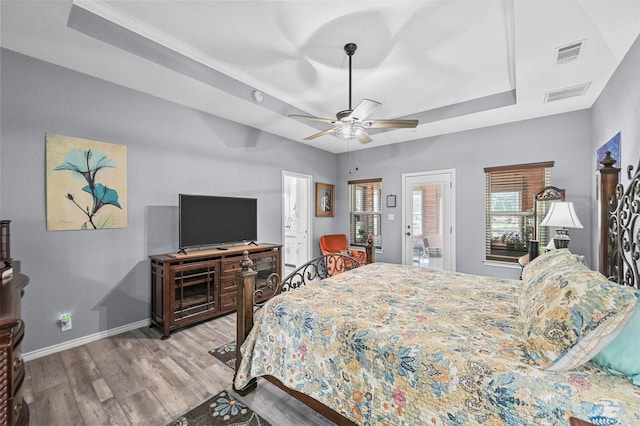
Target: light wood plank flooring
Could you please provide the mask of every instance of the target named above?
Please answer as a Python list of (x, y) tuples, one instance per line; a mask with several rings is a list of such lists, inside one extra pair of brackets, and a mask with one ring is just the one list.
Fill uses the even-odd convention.
[[(207, 352), (235, 339), (235, 313), (175, 332), (166, 340), (161, 340), (157, 329), (145, 327), (27, 362), (23, 393), (30, 409), (30, 425), (61, 425), (164, 425), (199, 405), (210, 397), (223, 390), (232, 391), (232, 370)], [(274, 426), (328, 425), (332, 423), (271, 384), (261, 379), (257, 390), (240, 399)]]

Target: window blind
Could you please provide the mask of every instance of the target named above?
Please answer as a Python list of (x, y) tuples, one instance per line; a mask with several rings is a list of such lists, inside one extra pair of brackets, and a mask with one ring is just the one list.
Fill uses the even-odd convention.
[(349, 244), (355, 246), (363, 246), (367, 244), (368, 235), (373, 235), (374, 246), (380, 249), (382, 244), (381, 237), (381, 220), (382, 178), (363, 180), (349, 181), (350, 201), (350, 223)]
[(516, 262), (519, 257), (528, 253), (528, 243), (533, 233), (534, 225), (534, 195), (550, 183), (553, 162), (544, 162), (485, 168), (486, 180), (486, 232), (485, 245), (486, 259), (503, 261)]

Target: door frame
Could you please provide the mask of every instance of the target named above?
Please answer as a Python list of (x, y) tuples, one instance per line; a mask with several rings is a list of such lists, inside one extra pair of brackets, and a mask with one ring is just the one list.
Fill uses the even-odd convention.
[(307, 190), (307, 248), (307, 255), (309, 258), (307, 261), (313, 258), (312, 244), (313, 238), (313, 214), (314, 210), (312, 186), (312, 181), (313, 177), (310, 175), (284, 170), (282, 170), (281, 181), (281, 213), (280, 217), (281, 227), (281, 240), (283, 245), (282, 264), (282, 271), (284, 271), (285, 259), (284, 245), (286, 240), (284, 222), (285, 198), (285, 177), (293, 177), (297, 179), (301, 179), (306, 182)]
[(407, 178), (423, 177), (434, 177), (443, 175), (447, 175), (450, 181), (450, 187), (448, 193), (448, 200), (445, 195), (445, 202), (448, 202), (449, 218), (449, 241), (450, 263), (451, 271), (456, 271), (456, 190), (455, 169), (441, 169), (443, 170), (424, 171), (420, 172), (402, 173), (402, 209), (401, 213), (402, 217), (402, 252), (401, 257), (403, 265), (407, 257), (406, 230), (409, 223), (407, 223), (407, 205), (409, 201), (404, 199), (406, 194), (407, 186)]

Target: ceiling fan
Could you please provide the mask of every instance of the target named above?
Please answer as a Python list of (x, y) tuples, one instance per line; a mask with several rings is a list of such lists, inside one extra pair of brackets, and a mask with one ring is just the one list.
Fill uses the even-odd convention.
[(349, 43), (344, 46), (344, 49), (349, 58), (349, 109), (336, 113), (336, 119), (320, 118), (320, 117), (290, 114), (289, 117), (297, 118), (333, 124), (334, 127), (312, 135), (305, 138), (305, 140), (311, 140), (327, 134), (333, 133), (336, 138), (343, 140), (349, 140), (356, 139), (363, 144), (369, 143), (373, 140), (365, 130), (369, 128), (415, 128), (419, 120), (365, 120), (381, 103), (368, 99), (364, 99), (352, 110), (351, 94), (352, 90), (351, 84), (352, 66), (352, 58), (357, 48), (356, 43)]

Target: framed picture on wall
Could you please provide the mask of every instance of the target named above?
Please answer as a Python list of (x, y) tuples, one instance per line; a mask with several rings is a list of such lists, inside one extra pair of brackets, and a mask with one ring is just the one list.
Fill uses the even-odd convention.
[(127, 227), (127, 146), (61, 135), (46, 134), (46, 222), (48, 231), (81, 230), (92, 230)]
[(334, 185), (321, 183), (316, 183), (316, 217), (334, 217)]
[(394, 195), (387, 195), (386, 202), (386, 206), (389, 207), (396, 207), (396, 196)]

